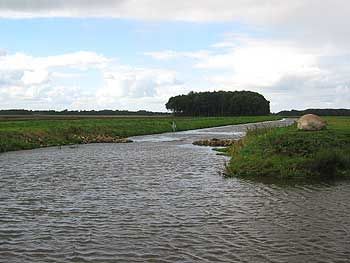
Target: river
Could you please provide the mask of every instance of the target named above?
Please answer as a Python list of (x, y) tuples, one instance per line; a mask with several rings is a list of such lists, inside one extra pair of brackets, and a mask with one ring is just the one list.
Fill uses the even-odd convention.
[[(208, 147), (193, 146), (191, 141), (203, 138), (238, 138), (244, 135), (246, 129), (255, 125), (249, 124), (157, 135), (143, 136), (132, 138), (135, 142), (128, 144), (95, 144), (49, 148), (5, 153), (0, 155), (0, 262), (221, 262), (350, 262), (350, 184), (346, 182), (322, 183), (311, 185), (283, 186), (223, 178), (221, 174), (227, 157), (218, 155)], [(290, 120), (264, 123), (264, 125), (282, 126), (290, 124)]]

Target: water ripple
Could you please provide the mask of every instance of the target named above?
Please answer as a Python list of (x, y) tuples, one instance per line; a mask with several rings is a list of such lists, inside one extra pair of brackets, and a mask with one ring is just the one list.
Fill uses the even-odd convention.
[(0, 262), (198, 262), (347, 262), (350, 257), (350, 202), (350, 187), (347, 182), (306, 186), (284, 187), (244, 181), (236, 179), (228, 180), (219, 176), (226, 158), (215, 154), (210, 148), (192, 146), (191, 141), (200, 137), (211, 136), (214, 132), (218, 136), (241, 136), (249, 125), (240, 125), (232, 127), (224, 127), (192, 132), (162, 135), (165, 139), (154, 143), (150, 137), (140, 137), (136, 144), (99, 144), (83, 145), (72, 149), (68, 147), (41, 149), (0, 154)]

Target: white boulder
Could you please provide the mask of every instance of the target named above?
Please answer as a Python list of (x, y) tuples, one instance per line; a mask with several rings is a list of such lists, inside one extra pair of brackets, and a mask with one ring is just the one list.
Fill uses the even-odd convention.
[(319, 117), (319, 116), (312, 114), (306, 114), (299, 118), (297, 122), (297, 126), (299, 130), (312, 131), (316, 131), (324, 129), (326, 126), (326, 122)]

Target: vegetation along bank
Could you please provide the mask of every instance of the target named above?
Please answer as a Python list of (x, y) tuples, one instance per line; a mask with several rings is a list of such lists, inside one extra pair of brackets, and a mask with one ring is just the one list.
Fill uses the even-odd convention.
[(227, 167), (227, 177), (232, 176), (264, 180), (275, 179), (304, 179), (344, 177), (350, 177), (350, 117), (323, 117), (327, 122), (327, 128), (320, 131), (301, 131), (297, 130), (296, 125), (288, 127), (267, 129), (253, 130), (249, 131), (246, 137), (228, 149), (228, 153), (233, 157)]
[(25, 120), (12, 120), (0, 121), (0, 152), (29, 149), (42, 147), (88, 143), (126, 142), (125, 138), (132, 136), (161, 133), (172, 131), (172, 122), (175, 121), (177, 130), (181, 131), (219, 126), (239, 124), (279, 119), (281, 117), (273, 116), (246, 116), (242, 117), (211, 117), (206, 118), (182, 117), (134, 117), (106, 118), (56, 119), (51, 120), (49, 119), (35, 120), (31, 119)]

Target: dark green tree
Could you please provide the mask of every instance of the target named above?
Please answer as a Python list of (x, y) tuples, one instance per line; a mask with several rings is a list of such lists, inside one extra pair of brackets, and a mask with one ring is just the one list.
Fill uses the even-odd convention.
[(248, 91), (235, 91), (233, 92), (221, 91), (213, 92), (191, 92), (186, 95), (172, 96), (166, 104), (166, 108), (177, 115), (196, 116), (222, 116), (245, 115), (263, 115), (270, 114), (270, 107), (269, 102), (259, 93)]

